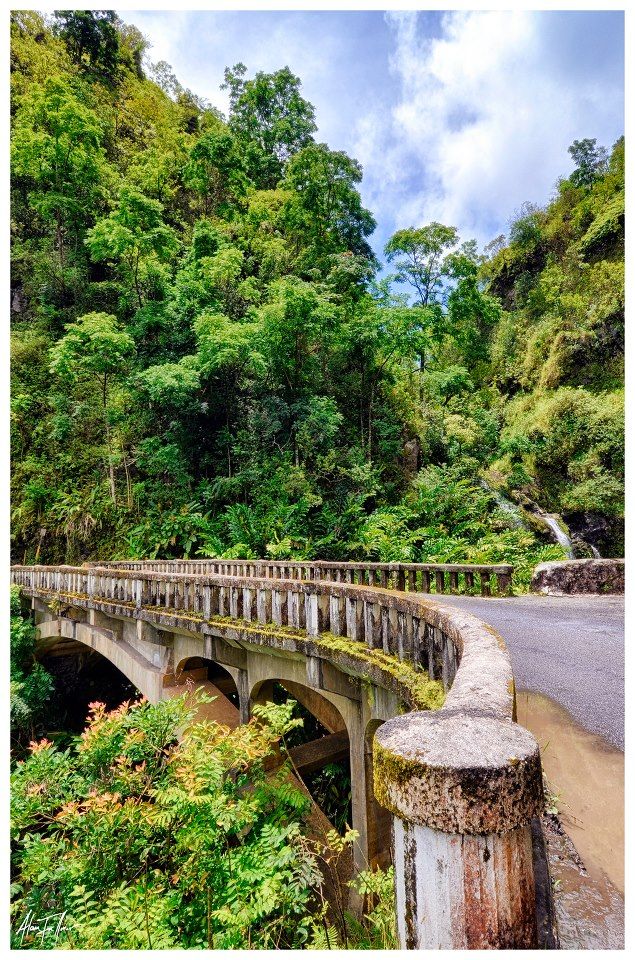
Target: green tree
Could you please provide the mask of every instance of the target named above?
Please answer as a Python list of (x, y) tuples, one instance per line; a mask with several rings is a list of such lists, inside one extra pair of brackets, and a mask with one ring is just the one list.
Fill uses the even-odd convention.
[(300, 95), (300, 79), (286, 67), (271, 74), (258, 72), (253, 80), (245, 80), (246, 67), (240, 63), (225, 70), (225, 81), (223, 88), (229, 91), (230, 104), (229, 121), (230, 128), (244, 148), (246, 169), (250, 177), (258, 187), (266, 189), (275, 187), (289, 158), (311, 142), (316, 126), (313, 106)]
[[(444, 324), (444, 309), (450, 289), (451, 269), (450, 252), (456, 249), (459, 239), (456, 229), (433, 222), (422, 228), (410, 228), (398, 231), (390, 238), (385, 247), (385, 254), (389, 263), (394, 264), (397, 270), (395, 281), (401, 284), (406, 283), (415, 290), (417, 297), (415, 304), (421, 308), (422, 331), (429, 344), (441, 338)], [(424, 345), (419, 358), (419, 367), (422, 375), (426, 365), (426, 349)]]
[(91, 219), (95, 207), (99, 207), (105, 175), (105, 155), (102, 147), (103, 127), (96, 113), (87, 107), (62, 78), (52, 76), (43, 86), (35, 85), (21, 98), (12, 136), (12, 169), (18, 187), (26, 193), (29, 205), (46, 224), (54, 227), (54, 241), (61, 268), (65, 266), (65, 253), (69, 239), (76, 241), (81, 231)]
[(287, 278), (272, 284), (269, 304), (260, 309), (261, 327), (260, 348), (266, 363), (269, 382), (284, 400), (291, 434), (294, 463), (299, 464), (298, 428), (303, 414), (302, 407), (309, 395), (319, 393), (332, 341), (336, 315), (333, 305), (314, 285), (294, 278)]
[(133, 188), (125, 186), (121, 189), (117, 206), (109, 216), (99, 221), (87, 234), (86, 243), (94, 260), (120, 262), (126, 278), (133, 285), (139, 307), (143, 307), (144, 285), (152, 275), (153, 268), (168, 261), (177, 249), (178, 243), (175, 232), (165, 224), (162, 217), (164, 207), (158, 201), (147, 197)]
[(400, 283), (406, 283), (413, 287), (416, 292), (419, 306), (428, 307), (443, 302), (446, 292), (448, 273), (447, 254), (458, 245), (458, 235), (456, 229), (433, 222), (421, 229), (410, 228), (397, 231), (388, 241), (384, 251), (389, 263), (394, 264), (397, 270), (396, 280)]
[(32, 623), (22, 615), (19, 589), (12, 586), (10, 596), (10, 705), (12, 736), (19, 750), (25, 746), (25, 742), (35, 736), (35, 725), (45, 714), (47, 703), (53, 691), (53, 681), (49, 673), (35, 658), (35, 630)]
[[(319, 921), (310, 914), (322, 882), (316, 859), (302, 833), (302, 820), (308, 806), (307, 798), (290, 780), (287, 765), (272, 774), (264, 766), (284, 736), (302, 722), (293, 717), (293, 705), (257, 707), (255, 720), (234, 730), (212, 723), (192, 723), (195, 707), (183, 697), (153, 705), (146, 702), (124, 705), (109, 714), (101, 703), (93, 703), (88, 725), (75, 751), (62, 753), (45, 740), (33, 745), (29, 758), (18, 765), (12, 777), (12, 820), (13, 864), (20, 891), (14, 907), (24, 915), (30, 910), (68, 913), (58, 946), (100, 948), (298, 948), (308, 941)], [(35, 947), (39, 941), (26, 936), (22, 943), (17, 937), (14, 946)], [(53, 936), (43, 945), (55, 946)]]
[(265, 360), (260, 350), (259, 337), (261, 324), (252, 320), (243, 322), (233, 321), (220, 313), (202, 313), (194, 323), (197, 341), (197, 360), (201, 376), (207, 382), (207, 397), (221, 408), (225, 428), (223, 436), (227, 459), (227, 477), (232, 478), (232, 440), (237, 412), (237, 402), (247, 378), (261, 375), (265, 369)]
[(287, 215), (288, 229), (297, 246), (306, 248), (303, 259), (305, 267), (328, 254), (342, 252), (363, 257), (375, 264), (375, 258), (366, 239), (375, 229), (376, 223), (370, 212), (363, 207), (357, 187), (362, 178), (361, 165), (342, 151), (332, 151), (324, 144), (312, 144), (299, 151), (288, 163), (283, 185), (291, 195)]
[(102, 419), (107, 453), (107, 465), (112, 501), (116, 506), (116, 489), (112, 438), (109, 413), (109, 389), (113, 380), (119, 378), (126, 372), (135, 350), (134, 341), (120, 326), (114, 316), (103, 313), (91, 313), (79, 318), (77, 322), (66, 326), (66, 334), (52, 347), (50, 354), (50, 369), (62, 382), (70, 384), (83, 379), (97, 382), (99, 386)]
[(205, 216), (229, 213), (231, 204), (246, 193), (247, 180), (242, 168), (242, 161), (233, 136), (228, 130), (220, 128), (204, 133), (190, 151), (189, 161), (184, 170), (184, 182), (201, 196), (203, 203), (203, 211)]
[(574, 140), (568, 151), (577, 167), (569, 179), (575, 186), (584, 187), (590, 187), (608, 170), (608, 151), (603, 147), (597, 145), (597, 140), (588, 138), (581, 140)]
[(54, 20), (55, 28), (66, 44), (73, 61), (79, 65), (84, 65), (86, 56), (91, 68), (111, 80), (116, 77), (119, 60), (119, 37), (117, 29), (119, 22), (116, 12), (108, 10), (73, 10), (56, 12)]

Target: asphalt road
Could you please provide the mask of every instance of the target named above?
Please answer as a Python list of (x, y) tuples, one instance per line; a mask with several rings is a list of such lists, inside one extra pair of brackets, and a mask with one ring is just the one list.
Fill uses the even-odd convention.
[[(564, 706), (580, 724), (590, 731), (601, 735), (618, 748), (624, 749), (624, 597), (552, 597), (528, 595), (508, 598), (483, 598), (456, 596), (444, 598), (444, 602), (466, 609), (495, 628), (506, 641), (510, 653), (517, 689), (543, 693)], [(441, 599), (433, 594), (429, 599)]]

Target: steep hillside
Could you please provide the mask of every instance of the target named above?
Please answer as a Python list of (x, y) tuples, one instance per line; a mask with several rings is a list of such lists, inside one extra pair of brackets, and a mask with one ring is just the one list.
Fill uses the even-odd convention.
[(512, 227), (510, 245), (499, 251), (486, 266), (490, 292), (498, 295), (506, 310), (493, 336), (491, 380), (506, 398), (500, 460), (493, 465), (492, 476), (502, 476), (505, 485), (522, 503), (527, 496), (546, 509), (562, 513), (573, 535), (588, 542), (606, 556), (623, 552), (624, 438), (624, 140), (616, 144), (609, 158), (589, 140), (571, 148), (580, 165), (569, 179), (560, 182), (555, 199), (545, 210), (528, 210)]
[[(385, 249), (395, 275), (376, 283), (377, 261), (369, 243), (376, 223), (360, 199), (361, 168), (355, 160), (316, 141), (314, 112), (288, 68), (251, 77), (241, 63), (225, 71), (231, 106), (227, 119), (180, 85), (167, 64), (144, 65), (145, 40), (111, 14), (70, 11), (49, 20), (29, 11), (12, 16), (12, 342), (13, 554), (16, 561), (60, 562), (112, 556), (271, 556), (516, 562), (521, 583), (536, 560), (564, 555), (536, 509), (564, 514), (583, 554), (593, 546), (607, 556), (622, 551), (623, 144), (617, 144), (608, 163), (593, 145), (578, 148), (576, 171), (545, 210), (526, 210), (511, 228), (509, 242), (483, 256), (440, 223), (398, 231)], [(530, 509), (518, 514), (503, 495)]]

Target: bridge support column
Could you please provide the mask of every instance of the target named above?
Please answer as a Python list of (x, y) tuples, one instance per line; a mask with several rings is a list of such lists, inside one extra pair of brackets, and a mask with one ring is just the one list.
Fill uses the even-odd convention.
[(378, 804), (373, 791), (373, 734), (382, 721), (378, 720), (369, 720), (368, 710), (364, 704), (356, 704), (347, 721), (350, 743), (350, 760), (352, 815), (352, 827), (360, 834), (354, 845), (354, 863), (356, 870), (365, 870), (377, 866), (384, 868), (390, 863), (390, 841), (391, 821), (390, 814)]
[(248, 723), (250, 719), (250, 689), (248, 673), (246, 669), (240, 668), (236, 670), (235, 680), (237, 688), (239, 700), (240, 722), (242, 724)]
[(381, 803), (393, 813), (393, 842), (399, 939), (402, 949), (518, 949), (538, 947), (538, 934), (530, 820), (542, 809), (542, 777), (538, 747), (532, 735), (513, 722), (492, 717), (440, 711), (433, 713), (416, 713), (385, 722), (375, 736), (375, 793)]

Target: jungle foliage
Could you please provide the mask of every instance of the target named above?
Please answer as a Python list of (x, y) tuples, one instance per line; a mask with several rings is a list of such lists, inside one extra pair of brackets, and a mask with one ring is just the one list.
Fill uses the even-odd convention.
[(35, 729), (46, 713), (48, 701), (53, 691), (53, 681), (46, 669), (35, 657), (36, 640), (34, 624), (22, 612), (19, 588), (12, 586), (10, 592), (10, 710), (12, 746), (17, 752), (21, 751), (35, 734)]
[[(293, 703), (255, 707), (255, 720), (232, 731), (211, 722), (193, 722), (196, 706), (185, 696), (153, 705), (143, 701), (106, 712), (102, 703), (92, 703), (87, 727), (73, 748), (62, 751), (46, 739), (31, 743), (30, 756), (17, 764), (12, 775), (12, 884), (14, 924), (11, 943), (15, 948), (126, 949), (267, 949), (336, 947), (383, 948), (396, 946), (391, 872), (365, 871), (354, 882), (371, 907), (362, 919), (328, 911), (323, 886), (324, 863), (340, 856), (353, 835), (307, 840), (304, 819), (311, 801), (291, 778), (288, 764), (268, 773), (264, 766), (284, 736), (303, 721), (293, 718)], [(38, 918), (39, 930), (29, 929), (27, 917)]]
[(623, 141), (609, 155), (590, 140), (571, 146), (576, 168), (544, 209), (526, 206), (512, 222), (509, 234), (481, 253), (449, 226), (436, 223), (397, 231), (384, 252), (394, 274), (380, 279), (370, 240), (375, 224), (358, 191), (363, 172), (356, 160), (317, 141), (314, 111), (289, 68), (251, 78), (242, 63), (226, 69), (231, 111), (226, 118), (180, 84), (167, 63), (147, 65), (145, 38), (111, 14), (75, 10), (49, 19), (23, 10), (12, 15), (12, 334), (13, 556), (17, 562), (73, 562), (99, 558), (200, 556), (517, 562), (522, 583), (532, 563), (563, 554), (536, 525), (515, 526), (492, 488), (558, 513), (582, 530), (590, 517), (603, 529), (603, 554), (622, 553), (623, 487)]

